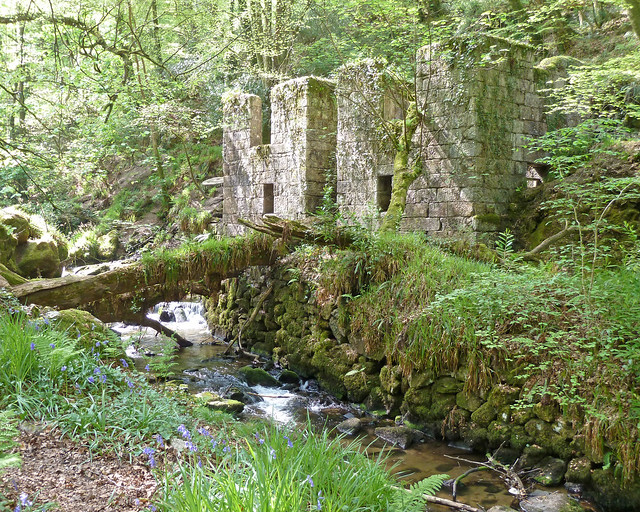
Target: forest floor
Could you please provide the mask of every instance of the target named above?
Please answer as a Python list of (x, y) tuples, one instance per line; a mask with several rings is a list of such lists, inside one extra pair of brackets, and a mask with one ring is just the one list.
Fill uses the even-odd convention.
[(53, 509), (65, 512), (136, 511), (147, 509), (157, 489), (157, 483), (148, 466), (136, 461), (129, 462), (112, 455), (96, 455), (77, 442), (64, 438), (55, 429), (46, 428), (20, 432), (18, 451), (23, 459), (20, 467), (6, 469), (0, 478), (0, 484), (6, 496), (17, 503), (21, 494), (25, 493), (35, 506), (47, 503), (55, 503)]

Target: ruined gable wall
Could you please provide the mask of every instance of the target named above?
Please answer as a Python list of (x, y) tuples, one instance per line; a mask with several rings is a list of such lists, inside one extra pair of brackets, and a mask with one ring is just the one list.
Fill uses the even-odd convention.
[(306, 77), (281, 83), (272, 90), (271, 144), (262, 145), (262, 124), (261, 101), (258, 96), (241, 93), (230, 93), (224, 97), (223, 120), (224, 127), (223, 150), (224, 191), (223, 220), (226, 235), (244, 234), (245, 229), (237, 220), (241, 218), (257, 222), (265, 212), (292, 219), (302, 218), (319, 204), (327, 175), (335, 174), (335, 135), (337, 119), (332, 82), (311, 77)]
[(450, 234), (464, 230), (474, 233), (494, 232), (501, 229), (501, 216), (507, 212), (509, 202), (518, 187), (524, 186), (527, 164), (534, 159), (520, 148), (526, 137), (543, 134), (546, 130), (542, 98), (536, 94), (533, 70), (533, 47), (496, 38), (483, 37), (479, 39), (465, 38), (455, 39), (446, 45), (424, 47), (418, 52), (417, 101), (426, 121), (415, 134), (414, 143), (424, 168), (423, 174), (411, 187), (407, 200), (407, 207), (402, 225), (404, 229)]
[(377, 203), (378, 193), (378, 176), (392, 176), (394, 152), (383, 126), (384, 120), (401, 117), (401, 109), (394, 105), (393, 96), (389, 90), (390, 84), (383, 63), (368, 59), (344, 66), (339, 70), (336, 94), (338, 107), (337, 146), (336, 152), (337, 168), (337, 202), (343, 212), (362, 217), (370, 213)]

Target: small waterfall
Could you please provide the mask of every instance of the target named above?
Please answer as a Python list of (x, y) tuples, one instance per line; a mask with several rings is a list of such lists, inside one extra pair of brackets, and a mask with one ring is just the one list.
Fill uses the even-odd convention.
[(156, 305), (151, 311), (147, 313), (147, 317), (166, 323), (177, 323), (182, 324), (186, 323), (198, 325), (205, 325), (206, 321), (204, 317), (205, 309), (201, 302), (163, 302)]

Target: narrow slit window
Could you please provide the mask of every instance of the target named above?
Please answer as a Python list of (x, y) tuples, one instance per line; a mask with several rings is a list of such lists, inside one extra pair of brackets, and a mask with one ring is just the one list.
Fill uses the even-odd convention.
[(274, 214), (274, 183), (267, 183), (263, 185), (263, 214)]
[(389, 207), (391, 199), (392, 185), (392, 176), (390, 175), (388, 176), (378, 176), (377, 181), (377, 205), (379, 209), (383, 212), (387, 211)]

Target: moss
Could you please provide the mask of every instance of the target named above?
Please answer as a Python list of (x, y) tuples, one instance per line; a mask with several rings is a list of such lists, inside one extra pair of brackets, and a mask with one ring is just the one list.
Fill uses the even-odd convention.
[(272, 376), (263, 369), (259, 368), (254, 368), (248, 365), (238, 369), (238, 374), (244, 378), (249, 385), (259, 385), (273, 387), (279, 386), (279, 382)]
[(471, 416), (471, 420), (475, 423), (481, 427), (486, 427), (496, 418), (497, 414), (495, 407), (486, 402), (473, 412)]
[(9, 284), (13, 286), (25, 283), (27, 280), (18, 274), (14, 272), (1, 263), (0, 264), (0, 274)]
[(107, 356), (113, 359), (118, 359), (125, 356), (125, 354), (118, 337), (103, 323), (88, 312), (76, 309), (69, 309), (49, 314), (53, 324), (57, 330), (61, 330), (78, 339), (79, 346), (88, 350), (99, 350), (103, 356)]

